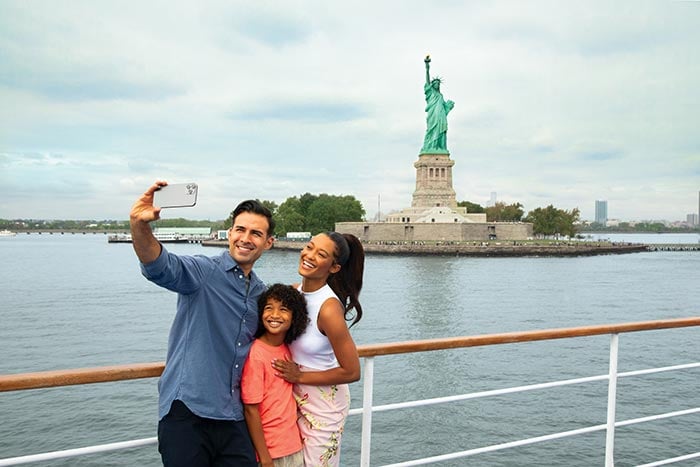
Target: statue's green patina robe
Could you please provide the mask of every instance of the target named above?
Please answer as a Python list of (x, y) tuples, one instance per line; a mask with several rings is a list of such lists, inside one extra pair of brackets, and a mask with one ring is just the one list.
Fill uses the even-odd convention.
[(430, 58), (426, 57), (425, 61), (426, 69), (426, 82), (424, 85), (424, 90), (426, 102), (426, 114), (427, 128), (421, 153), (448, 153), (446, 142), (447, 126), (447, 116), (454, 106), (454, 102), (450, 100), (445, 101), (440, 91), (441, 80), (437, 78), (431, 80), (429, 76), (429, 70)]

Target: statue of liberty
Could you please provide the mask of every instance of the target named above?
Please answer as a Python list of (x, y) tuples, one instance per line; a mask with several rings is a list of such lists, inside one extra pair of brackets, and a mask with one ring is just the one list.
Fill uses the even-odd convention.
[(424, 85), (424, 90), (426, 102), (426, 113), (427, 127), (421, 154), (449, 154), (446, 144), (447, 124), (447, 116), (454, 106), (454, 102), (450, 100), (445, 101), (440, 91), (440, 85), (442, 81), (440, 77), (434, 77), (431, 81), (429, 72), (431, 59), (429, 55), (424, 59), (426, 71), (426, 81)]

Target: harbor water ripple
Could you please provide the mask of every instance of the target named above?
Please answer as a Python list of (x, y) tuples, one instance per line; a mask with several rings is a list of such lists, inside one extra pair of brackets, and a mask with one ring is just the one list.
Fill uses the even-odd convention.
[[(357, 344), (365, 344), (699, 316), (698, 289), (700, 282), (700, 252), (651, 252), (634, 254), (565, 258), (497, 258), (368, 256), (361, 300), (366, 314), (352, 332)], [(0, 374), (159, 361), (165, 358), (167, 338), (175, 307), (175, 295), (151, 284), (142, 277), (130, 244), (108, 244), (105, 235), (30, 235), (0, 239), (2, 299), (0, 303)], [(405, 410), (373, 414), (372, 465), (381, 465), (606, 423), (607, 383), (600, 382)], [(376, 359), (374, 405), (604, 374), (608, 371), (609, 337), (593, 337), (432, 352)], [(157, 419), (157, 380), (149, 379), (0, 394), (0, 458), (156, 436)], [(616, 466), (631, 466), (697, 451), (700, 441), (700, 414), (620, 428), (616, 432)], [(700, 406), (700, 369), (619, 380), (617, 418), (622, 420)], [(530, 465), (585, 466), (604, 465), (605, 433), (600, 432), (437, 464), (443, 466), (525, 466)], [(700, 328), (627, 333), (620, 338), (620, 372), (700, 361)], [(33, 464), (39, 466), (161, 466), (155, 445), (128, 450)], [(272, 250), (255, 267), (265, 282), (296, 282), (297, 252)], [(359, 466), (361, 417), (350, 416), (343, 442), (343, 466)], [(215, 255), (221, 250), (190, 244), (167, 245), (177, 253)], [(352, 384), (353, 409), (362, 405), (362, 386)], [(652, 235), (648, 243), (663, 243), (661, 236)], [(697, 234), (680, 240), (698, 242)]]

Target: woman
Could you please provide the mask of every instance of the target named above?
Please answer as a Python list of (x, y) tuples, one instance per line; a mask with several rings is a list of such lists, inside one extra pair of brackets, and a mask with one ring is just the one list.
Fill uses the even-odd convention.
[[(298, 288), (306, 298), (310, 322), (304, 334), (290, 345), (293, 361), (273, 360), (273, 366), (281, 377), (294, 384), (295, 397), (300, 411), (299, 426), (304, 444), (305, 467), (340, 466), (340, 445), (346, 417), (350, 406), (349, 384), (360, 379), (360, 365), (357, 350), (346, 323), (352, 319), (352, 326), (361, 320), (362, 308), (358, 300), (362, 284), (364, 264), (364, 252), (360, 242), (354, 235), (329, 232), (315, 235), (303, 249), (300, 256), (299, 271), (302, 281)], [(354, 319), (351, 312), (354, 308)]]

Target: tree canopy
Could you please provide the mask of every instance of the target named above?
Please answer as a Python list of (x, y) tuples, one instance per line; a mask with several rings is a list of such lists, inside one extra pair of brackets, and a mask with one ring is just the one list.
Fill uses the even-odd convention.
[(289, 232), (309, 232), (313, 235), (320, 232), (334, 230), (336, 222), (353, 221), (362, 221), (365, 215), (365, 211), (360, 202), (353, 196), (348, 195), (340, 196), (324, 194), (317, 195), (306, 193), (301, 195), (288, 198), (278, 206), (275, 202), (267, 201), (260, 202), (271, 210), (276, 223), (275, 234), (279, 236), (284, 236)]
[(524, 212), (523, 205), (519, 203), (506, 204), (498, 201), (495, 205), (484, 208), (478, 204), (467, 201), (459, 201), (458, 206), (463, 207), (467, 207), (467, 212), (472, 213), (486, 213), (487, 217), (487, 222), (529, 222), (533, 224), (533, 233), (537, 235), (542, 235), (546, 236), (555, 235), (559, 235), (573, 237), (577, 234), (576, 224), (579, 220), (579, 212), (578, 207), (570, 211), (558, 209), (551, 205), (544, 208), (538, 208), (529, 212), (525, 218), (523, 218)]
[(460, 207), (466, 207), (468, 213), (484, 213), (485, 209), (480, 205), (479, 204), (468, 201), (461, 201), (456, 204)]
[(573, 237), (577, 234), (575, 225), (579, 219), (579, 211), (577, 207), (570, 211), (558, 209), (551, 205), (544, 208), (538, 208), (529, 212), (524, 221), (533, 223), (533, 232), (537, 235), (551, 236), (558, 235)]
[(492, 222), (517, 222), (521, 221), (524, 214), (523, 205), (520, 203), (515, 203), (508, 205), (498, 201), (494, 206), (487, 207), (485, 211), (487, 215), (487, 221)]

